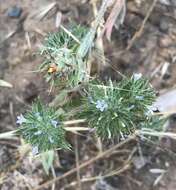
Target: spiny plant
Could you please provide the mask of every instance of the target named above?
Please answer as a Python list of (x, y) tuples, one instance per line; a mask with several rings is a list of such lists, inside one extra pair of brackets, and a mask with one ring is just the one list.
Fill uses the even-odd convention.
[[(158, 128), (163, 121), (157, 116), (157, 120), (153, 118), (150, 107), (155, 99), (155, 94), (154, 90), (147, 80), (138, 74), (136, 74), (129, 78), (126, 77), (119, 82), (113, 82), (110, 80), (105, 84), (98, 80), (83, 84), (82, 89), (84, 93), (79, 97), (79, 101), (76, 103), (70, 103), (66, 104), (61, 108), (65, 111), (58, 115), (55, 109), (42, 105), (40, 100), (33, 104), (32, 109), (23, 116), (18, 117), (17, 123), (21, 125), (17, 132), (22, 135), (26, 142), (32, 145), (34, 154), (56, 149), (69, 149), (71, 148), (65, 137), (65, 131), (64, 119), (84, 119), (90, 128), (94, 128), (97, 136), (104, 140), (109, 139), (117, 139), (123, 140), (136, 131), (134, 130), (142, 129), (145, 125), (145, 128)], [(68, 114), (73, 111), (74, 114)]]
[(71, 26), (70, 31), (64, 30), (58, 33), (54, 34), (50, 34), (46, 40), (40, 54), (44, 55), (45, 60), (40, 69), (41, 71), (45, 70), (47, 81), (52, 81), (52, 84), (57, 83), (63, 87), (74, 87), (83, 82), (88, 82), (89, 80), (90, 69), (87, 62), (88, 57), (93, 46), (96, 34), (98, 28), (101, 24), (104, 18), (104, 15), (109, 5), (109, 0), (104, 0), (96, 17), (92, 27), (88, 30), (84, 27), (73, 25)]
[(20, 126), (20, 128), (16, 131), (24, 138), (27, 143), (31, 144), (32, 148), (32, 152), (34, 155), (43, 152), (50, 150), (59, 148), (60, 149), (70, 149), (70, 145), (66, 142), (65, 137), (65, 130), (63, 126), (62, 120), (62, 116), (58, 115), (56, 111), (52, 108), (47, 107), (44, 105), (38, 100), (37, 102), (32, 105), (32, 110), (28, 111), (23, 117), (22, 113), (17, 119), (17, 124), (21, 125)]
[(43, 63), (40, 67), (40, 71), (45, 73), (45, 76), (47, 81), (55, 84), (60, 86), (71, 87), (75, 86), (80, 82), (80, 78), (78, 77), (79, 65), (77, 59), (77, 54), (80, 44), (87, 31), (87, 28), (75, 24), (71, 24), (70, 27), (70, 31), (66, 32), (62, 30), (53, 34), (49, 34), (47, 38), (46, 38), (42, 48), (41, 49), (41, 54), (44, 58), (45, 59)]
[(87, 95), (83, 100), (83, 108), (80, 114), (87, 119), (89, 126), (95, 128), (98, 136), (104, 139), (109, 138), (116, 138), (120, 135), (121, 139), (130, 134), (134, 132), (138, 123), (144, 121), (145, 121), (149, 107), (153, 102), (155, 98), (155, 94), (153, 89), (150, 85), (147, 79), (145, 79), (142, 77), (139, 78), (138, 75), (134, 75), (130, 78), (125, 78), (118, 82), (113, 83), (110, 81), (105, 85), (101, 82), (93, 84), (88, 84)]
[[(77, 99), (72, 98), (70, 102), (61, 102), (63, 106), (59, 106), (59, 109), (62, 109), (62, 113), (58, 115), (58, 110), (44, 105), (39, 101), (38, 101), (32, 105), (32, 109), (26, 112), (26, 114), (18, 116), (17, 122), (20, 126), (16, 133), (21, 135), (27, 143), (28, 143), (33, 147), (32, 150), (34, 155), (56, 149), (69, 149), (71, 148), (70, 144), (66, 141), (65, 135), (66, 131), (65, 120), (70, 120), (83, 119), (88, 126), (95, 129), (96, 135), (105, 140), (118, 138), (122, 140), (128, 137), (128, 135), (135, 133), (135, 130), (139, 130), (144, 127), (147, 128), (159, 128), (162, 120), (156, 116), (152, 116), (150, 107), (155, 99), (155, 94), (154, 90), (147, 79), (143, 78), (141, 74), (135, 74), (131, 77), (123, 77), (121, 81), (112, 82), (111, 80), (103, 82), (98, 79), (98, 76), (91, 80), (90, 71), (90, 66), (87, 61), (91, 54), (94, 48), (97, 29), (99, 29), (108, 6), (108, 0), (104, 0), (92, 27), (89, 30), (81, 26), (73, 25), (67, 30), (63, 29), (56, 33), (48, 35), (41, 50), (41, 54), (44, 58), (44, 63), (40, 66), (40, 71), (44, 73), (47, 81), (57, 85), (61, 89), (67, 89), (64, 92), (60, 89), (59, 95), (66, 96), (70, 93), (77, 93)], [(54, 107), (58, 107), (59, 103)]]
[[(41, 71), (45, 70), (48, 81), (52, 80), (60, 86), (71, 89), (80, 86), (78, 96), (78, 101), (73, 100), (62, 105), (63, 113), (60, 115), (56, 115), (57, 111), (50, 107), (49, 108), (41, 104), (41, 102), (37, 102), (32, 106), (32, 110), (28, 112), (23, 116), (21, 115), (18, 119), (17, 123), (21, 125), (18, 131), (28, 144), (30, 142), (34, 154), (56, 149), (70, 149), (70, 146), (65, 137), (65, 133), (64, 118), (71, 119), (84, 119), (90, 128), (94, 128), (97, 135), (98, 136), (103, 139), (113, 139), (118, 138), (122, 140), (134, 133), (136, 129), (140, 129), (146, 122), (151, 123), (148, 126), (152, 127), (149, 113), (150, 111), (150, 107), (155, 99), (155, 94), (154, 90), (147, 79), (143, 78), (141, 74), (135, 74), (131, 77), (123, 77), (121, 81), (117, 82), (113, 82), (110, 80), (104, 83), (97, 79), (91, 80), (85, 80), (82, 78), (82, 74), (87, 75), (87, 67), (81, 68), (82, 64), (86, 65), (85, 57), (87, 57), (90, 52), (91, 46), (86, 47), (87, 40), (91, 33), (93, 36), (90, 38), (93, 39), (94, 33), (92, 29), (86, 33), (86, 28), (79, 26), (71, 27), (69, 32), (61, 31), (55, 34), (50, 34), (45, 41), (41, 54), (44, 56), (45, 60), (41, 67)], [(61, 74), (64, 74), (66, 80), (64, 84), (60, 83), (62, 78)], [(80, 45), (75, 39), (82, 40)], [(53, 63), (56, 68), (52, 67)], [(72, 35), (76, 36), (73, 39)], [(75, 114), (70, 114), (72, 112)]]

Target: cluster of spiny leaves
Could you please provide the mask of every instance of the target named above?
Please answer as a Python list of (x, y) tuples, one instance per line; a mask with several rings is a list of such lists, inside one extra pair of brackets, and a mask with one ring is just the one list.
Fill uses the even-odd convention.
[(110, 81), (105, 85), (100, 82), (93, 84), (88, 84), (88, 95), (83, 101), (84, 108), (81, 111), (81, 116), (87, 119), (89, 126), (96, 129), (96, 132), (98, 136), (104, 139), (111, 138), (115, 138), (119, 137), (123, 140), (128, 135), (134, 132), (135, 129), (143, 122), (147, 119), (149, 111), (149, 107), (155, 99), (155, 94), (153, 89), (147, 80), (142, 77), (138, 78), (134, 76), (130, 78), (126, 78), (122, 79), (119, 83), (113, 83)]
[(61, 121), (61, 116), (59, 121), (58, 119), (59, 117), (57, 113), (54, 109), (46, 107), (39, 101), (38, 101), (32, 105), (32, 110), (28, 111), (24, 116), (22, 115), (18, 116), (18, 118), (17, 123), (21, 125), (20, 126), (18, 130), (18, 132), (23, 138), (28, 143), (32, 146), (32, 151), (34, 155), (38, 153), (53, 149), (59, 148), (64, 149), (69, 149), (70, 147), (69, 143), (65, 140), (65, 130)]
[(162, 129), (164, 125), (168, 119), (167, 117), (163, 117), (154, 115), (148, 115), (148, 117), (146, 117), (145, 121), (142, 122), (137, 125), (136, 129), (147, 131), (162, 131)]
[[(130, 78), (124, 78), (119, 82), (115, 82), (109, 81), (105, 84), (98, 81), (91, 81), (86, 84), (82, 84), (82, 95), (77, 99), (81, 101), (72, 102), (69, 107), (69, 103), (65, 104), (62, 108), (64, 111), (58, 116), (58, 112), (51, 108), (45, 106), (38, 102), (33, 105), (31, 111), (27, 112), (24, 116), (20, 116), (17, 121), (21, 126), (18, 131), (22, 136), (26, 142), (31, 144), (35, 151), (42, 152), (58, 148), (63, 149), (69, 149), (70, 146), (65, 137), (65, 131), (63, 123), (63, 119), (84, 118), (90, 128), (94, 128), (97, 135), (98, 136), (105, 140), (118, 138), (122, 140), (126, 138), (137, 130), (143, 128), (158, 128), (161, 124), (161, 120), (152, 116), (150, 107), (155, 99), (155, 93), (148, 80), (138, 75), (134, 75)], [(69, 111), (75, 114), (68, 114)]]
[[(60, 30), (60, 31), (56, 33), (52, 34), (49, 34), (45, 40), (45, 41), (41, 50), (41, 54), (44, 58), (45, 60), (41, 66), (40, 67), (40, 71), (45, 73), (45, 77), (47, 81), (61, 86), (67, 86), (71, 87), (77, 85), (79, 81), (79, 79), (77, 78), (79, 70), (79, 66), (77, 60), (77, 52), (79, 48), (80, 44), (68, 33), (61, 29)], [(87, 30), (85, 27), (81, 27), (80, 25), (76, 25), (74, 24), (70, 26), (69, 31), (77, 40), (81, 41), (85, 35)]]
[[(84, 118), (87, 122), (90, 128), (94, 128), (97, 135), (103, 139), (125, 138), (136, 130), (147, 125), (150, 129), (156, 122), (150, 119), (150, 107), (155, 99), (155, 93), (148, 80), (142, 77), (141, 74), (136, 74), (129, 78), (125, 77), (119, 82), (108, 81), (106, 84), (99, 81), (90, 81), (88, 75), (89, 73), (87, 68), (86, 59), (90, 52), (96, 32), (96, 30), (90, 30), (89, 32), (83, 27), (75, 25), (70, 27), (69, 32), (62, 30), (54, 34), (50, 34), (45, 41), (41, 53), (45, 60), (39, 69), (46, 74), (45, 75), (48, 81), (63, 87), (67, 88), (71, 91), (74, 87), (80, 86), (77, 99), (66, 103), (61, 108), (65, 111), (59, 117), (56, 111), (43, 105), (39, 102), (33, 105), (31, 111), (27, 112), (24, 116), (20, 116), (17, 121), (21, 126), (18, 131), (22, 136), (26, 142), (31, 144), (35, 153), (58, 148), (65, 149), (69, 149), (70, 146), (66, 140), (64, 126), (62, 122), (63, 118), (71, 119), (80, 118)], [(59, 95), (63, 95), (61, 91)]]

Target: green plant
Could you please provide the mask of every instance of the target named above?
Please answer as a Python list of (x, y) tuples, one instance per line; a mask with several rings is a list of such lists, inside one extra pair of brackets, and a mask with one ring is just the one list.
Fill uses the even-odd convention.
[[(153, 118), (150, 107), (155, 99), (155, 93), (148, 80), (137, 74), (135, 74), (130, 78), (126, 77), (119, 82), (113, 82), (110, 80), (105, 84), (99, 81), (91, 81), (88, 83), (82, 85), (82, 91), (87, 93), (82, 93), (82, 95), (78, 97), (78, 101), (66, 104), (62, 106), (63, 111), (61, 115), (57, 115), (57, 111), (52, 108), (49, 108), (43, 105), (38, 100), (32, 107), (32, 111), (27, 112), (24, 116), (20, 116), (17, 121), (21, 126), (18, 131), (26, 141), (26, 142), (31, 144), (35, 151), (37, 148), (37, 152), (42, 152), (58, 148), (61, 149), (70, 149), (70, 146), (65, 137), (65, 131), (64, 118), (71, 119), (84, 119), (90, 128), (94, 128), (97, 135), (104, 140), (118, 138), (122, 140), (126, 138), (137, 130), (145, 127), (157, 129), (160, 125), (161, 121), (159, 117), (155, 117), (157, 120)], [(74, 113), (69, 116), (69, 112), (73, 112)]]
[(83, 100), (83, 104), (84, 106), (80, 114), (85, 117), (90, 127), (95, 128), (98, 136), (104, 139), (109, 138), (116, 138), (119, 136), (122, 138), (134, 132), (136, 128), (138, 123), (145, 121), (149, 107), (155, 99), (155, 94), (153, 89), (150, 85), (147, 79), (145, 79), (142, 77), (136, 79), (134, 74), (131, 78), (126, 78), (122, 79), (119, 83), (110, 81), (105, 85), (100, 82), (92, 84), (88, 84), (87, 95)]
[(47, 38), (46, 38), (42, 48), (41, 49), (41, 54), (44, 58), (45, 61), (43, 63), (40, 67), (40, 71), (45, 73), (46, 80), (60, 86), (71, 87), (75, 86), (79, 83), (80, 79), (78, 76), (79, 66), (77, 59), (77, 54), (80, 44), (79, 40), (81, 42), (83, 38), (87, 31), (88, 30), (84, 27), (80, 26), (81, 25), (72, 24), (70, 27), (70, 31), (68, 32), (62, 30), (58, 32), (53, 34), (49, 34)]
[(25, 140), (27, 143), (31, 144), (33, 154), (35, 155), (39, 153), (58, 148), (66, 149), (70, 149), (70, 145), (66, 142), (65, 137), (65, 129), (64, 129), (61, 116), (57, 115), (57, 112), (52, 108), (47, 107), (43, 105), (40, 101), (38, 101), (32, 105), (32, 110), (28, 111), (23, 117), (22, 113), (19, 117), (18, 115), (17, 124), (20, 124), (20, 128), (16, 132), (21, 135)]
[[(90, 64), (88, 61), (91, 56), (95, 46), (95, 42), (97, 31), (100, 27), (109, 4), (109, 0), (104, 0), (97, 15), (92, 27), (88, 29), (82, 26), (74, 24), (70, 26), (68, 30), (63, 27), (55, 34), (49, 34), (45, 41), (41, 51), (44, 61), (40, 68), (40, 72), (44, 73), (46, 80), (60, 89), (59, 94), (57, 95), (57, 101), (53, 102), (48, 106), (43, 105), (39, 100), (32, 105), (32, 109), (28, 111), (23, 115), (18, 116), (17, 122), (20, 126), (16, 133), (21, 135), (27, 143), (31, 144), (33, 155), (57, 149), (70, 149), (70, 145), (66, 140), (65, 135), (66, 131), (65, 120), (70, 120), (83, 119), (88, 126), (95, 129), (96, 134), (104, 140), (118, 138), (122, 140), (137, 130), (144, 128), (150, 128), (159, 129), (162, 119), (158, 116), (152, 116), (150, 107), (155, 99), (155, 93), (149, 82), (140, 74), (135, 74), (131, 77), (123, 77), (121, 81), (116, 82), (110, 81), (103, 82), (98, 80), (98, 76), (94, 76), (92, 81)], [(48, 159), (46, 154), (45, 167), (47, 171), (52, 159)], [(107, 23), (106, 27), (110, 24), (112, 30), (112, 23)], [(68, 96), (70, 101), (65, 101)], [(59, 115), (58, 109), (62, 110)], [(13, 133), (8, 134), (12, 135)]]
[[(140, 74), (135, 74), (130, 77), (123, 76), (122, 81), (108, 81), (104, 82), (99, 79), (98, 75), (91, 76), (91, 69), (90, 58), (95, 49), (101, 55), (101, 59), (103, 62), (107, 59), (103, 56), (103, 49), (98, 49), (95, 42), (97, 37), (103, 37), (100, 35), (106, 31), (108, 38), (112, 30), (113, 23), (115, 21), (110, 14), (108, 21), (110, 22), (105, 24), (104, 29), (101, 28), (104, 15), (109, 5), (110, 0), (104, 0), (95, 20), (90, 29), (80, 25), (72, 24), (66, 30), (62, 25), (58, 32), (49, 34), (44, 41), (42, 48), (40, 49), (40, 53), (44, 60), (39, 69), (46, 79), (46, 81), (50, 83), (52, 87), (59, 88), (59, 92), (54, 100), (47, 106), (42, 103), (38, 100), (33, 104), (31, 110), (26, 111), (26, 113), (17, 117), (17, 124), (21, 126), (15, 131), (0, 135), (0, 138), (10, 138), (15, 134), (20, 135), (25, 141), (31, 145), (33, 155), (39, 155), (46, 173), (49, 174), (49, 170), (53, 168), (54, 150), (59, 149), (70, 150), (71, 146), (66, 139), (66, 132), (68, 129), (66, 125), (72, 119), (75, 123), (81, 119), (88, 127), (94, 131), (97, 136), (104, 140), (110, 140), (118, 139), (121, 141), (125, 139), (130, 135), (134, 134), (145, 136), (153, 134), (154, 131), (160, 131), (166, 120), (158, 116), (154, 116), (152, 111), (151, 106), (155, 100), (155, 92), (147, 79)], [(12, 87), (8, 84), (0, 81), (1, 86)], [(103, 30), (98, 32), (97, 29)], [(110, 25), (110, 31), (108, 28)]]
[[(134, 133), (136, 129), (141, 129), (145, 124), (149, 127), (152, 127), (154, 123), (149, 112), (151, 111), (150, 108), (155, 99), (155, 94), (154, 90), (146, 79), (140, 74), (135, 74), (131, 77), (123, 77), (121, 81), (113, 82), (110, 80), (104, 83), (96, 79), (90, 81), (87, 70), (87, 58), (91, 50), (96, 29), (97, 26), (87, 31), (84, 27), (73, 25), (72, 26), (69, 31), (63, 30), (55, 34), (50, 34), (45, 41), (41, 54), (45, 57), (45, 61), (40, 68), (43, 73), (44, 70), (48, 81), (52, 81), (60, 87), (65, 88), (60, 93), (59, 97), (62, 96), (61, 101), (62, 106), (58, 107), (62, 109), (62, 114), (57, 115), (57, 110), (53, 108), (44, 106), (40, 101), (38, 101), (32, 105), (32, 110), (27, 112), (24, 116), (21, 115), (18, 119), (17, 123), (21, 125), (17, 132), (24, 138), (26, 142), (31, 144), (33, 153), (35, 154), (59, 148), (60, 149), (70, 149), (70, 146), (65, 137), (65, 130), (64, 119), (70, 120), (73, 119), (84, 119), (90, 128), (94, 128), (97, 135), (103, 139), (113, 139), (118, 138), (122, 140)], [(71, 98), (71, 101), (63, 103), (63, 95), (68, 97), (68, 93), (77, 93), (77, 98)], [(64, 81), (62, 81), (62, 76), (66, 77)]]

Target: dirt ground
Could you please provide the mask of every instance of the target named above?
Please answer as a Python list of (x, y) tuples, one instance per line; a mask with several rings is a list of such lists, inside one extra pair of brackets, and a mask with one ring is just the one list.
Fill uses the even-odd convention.
[[(92, 8), (91, 4), (89, 0), (32, 0), (16, 0), (12, 1), (8, 0), (4, 1), (0, 0), (0, 78), (12, 84), (14, 88), (6, 88), (0, 87), (0, 132), (10, 131), (16, 128), (16, 116), (29, 108), (32, 102), (36, 97), (40, 96), (44, 102), (49, 103), (53, 98), (55, 93), (49, 93), (49, 86), (45, 82), (42, 76), (36, 70), (43, 60), (37, 52), (46, 34), (50, 32), (56, 31), (55, 23), (56, 15), (58, 11), (62, 12), (63, 16), (62, 22), (66, 27), (70, 19), (76, 22), (89, 26), (93, 19)], [(176, 81), (176, 5), (175, 1), (163, 0), (157, 2), (141, 34), (134, 42), (129, 50), (126, 49), (130, 43), (133, 36), (140, 28), (147, 13), (153, 1), (135, 0), (127, 0), (127, 14), (123, 25), (118, 31), (114, 29), (110, 43), (105, 40), (105, 55), (109, 59), (109, 63), (102, 73), (102, 77), (106, 77), (110, 76), (114, 79), (118, 79), (117, 70), (127, 75), (140, 72), (145, 76), (149, 78), (152, 84), (156, 89), (160, 93), (174, 88)], [(120, 173), (113, 174), (105, 178), (98, 177), (86, 182), (81, 183), (81, 190), (172, 190), (176, 190), (176, 179), (175, 142), (168, 139), (161, 139), (154, 143), (151, 141), (143, 142), (135, 140), (127, 144), (110, 155), (90, 165), (85, 169), (81, 170), (81, 177), (91, 177), (103, 175), (112, 171), (122, 169)], [(7, 140), (0, 140), (0, 189), (5, 190), (17, 190), (34, 189), (39, 185), (53, 178), (52, 174), (46, 175), (39, 160), (34, 160), (28, 155), (24, 154), (25, 150), (24, 144), (20, 139), (14, 138)], [(78, 137), (79, 162), (81, 163), (95, 156), (99, 153), (99, 148), (93, 135), (88, 136), (84, 134)], [(55, 168), (56, 176), (60, 176), (75, 167), (75, 151), (68, 152), (58, 151), (56, 154), (56, 159)], [(76, 173), (56, 183), (55, 189), (78, 189)], [(12, 18), (7, 15), (13, 5), (22, 8), (22, 12), (19, 18)], [(53, 5), (53, 7), (43, 19), (39, 19), (38, 15), (40, 10), (47, 5)], [(173, 116), (170, 121), (170, 129), (174, 132), (175, 122), (175, 117)], [(111, 145), (103, 144), (103, 151)], [(74, 146), (70, 133), (68, 137)], [(123, 167), (125, 162), (127, 167)]]

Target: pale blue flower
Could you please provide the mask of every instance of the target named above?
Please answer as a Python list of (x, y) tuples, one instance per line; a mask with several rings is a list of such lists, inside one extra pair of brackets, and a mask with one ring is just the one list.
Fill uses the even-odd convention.
[(135, 81), (139, 80), (142, 76), (142, 74), (140, 73), (137, 73), (133, 74), (133, 77)]
[(35, 135), (41, 135), (42, 133), (42, 131), (38, 131), (33, 134)]
[(125, 134), (119, 138), (121, 139), (119, 140), (123, 141), (129, 137), (129, 135)]
[(22, 124), (26, 122), (26, 120), (22, 114), (19, 115), (21, 116), (17, 116), (17, 120), (16, 123), (21, 125)]
[(38, 146), (33, 146), (32, 148), (32, 152), (33, 156), (37, 155), (39, 153)]
[(154, 106), (148, 106), (148, 108), (146, 109), (148, 109), (145, 113), (146, 116), (151, 116), (153, 113), (154, 112), (158, 111), (158, 108)]
[(49, 137), (49, 139), (50, 143), (54, 143), (54, 141), (52, 137)]
[(108, 108), (108, 104), (103, 100), (98, 100), (96, 103), (96, 108), (100, 110), (102, 112)]
[(143, 100), (145, 98), (142, 96), (136, 96), (135, 98), (138, 100)]
[(133, 105), (132, 104), (129, 108), (130, 111), (132, 109), (136, 106)]
[(54, 120), (51, 120), (51, 124), (56, 128), (58, 125), (59, 124), (58, 121)]

